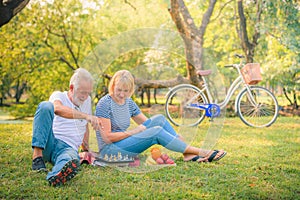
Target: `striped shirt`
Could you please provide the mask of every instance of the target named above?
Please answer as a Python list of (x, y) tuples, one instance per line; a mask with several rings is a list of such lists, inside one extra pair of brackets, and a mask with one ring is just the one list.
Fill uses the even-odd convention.
[[(96, 107), (96, 116), (99, 117), (103, 118), (110, 119), (111, 123), (111, 132), (123, 132), (125, 131), (129, 128), (130, 124), (130, 118), (136, 116), (141, 113), (140, 109), (137, 105), (131, 98), (127, 98), (124, 104), (120, 105), (113, 101), (112, 97), (108, 94), (106, 95), (100, 99)], [(99, 151), (102, 149), (105, 144), (98, 130), (97, 132), (97, 138), (99, 147)]]

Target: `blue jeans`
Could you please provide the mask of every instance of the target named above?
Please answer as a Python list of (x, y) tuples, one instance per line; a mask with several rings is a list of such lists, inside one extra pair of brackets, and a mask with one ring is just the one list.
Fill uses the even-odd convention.
[(36, 111), (34, 118), (33, 126), (32, 147), (38, 147), (43, 149), (43, 160), (50, 162), (54, 165), (51, 172), (48, 173), (47, 178), (48, 179), (55, 175), (59, 173), (65, 164), (69, 161), (75, 159), (80, 159), (77, 151), (64, 142), (60, 140), (55, 138), (53, 132), (52, 127), (54, 116), (54, 107), (52, 103), (44, 101), (40, 103)]
[(178, 135), (170, 124), (163, 115), (156, 115), (148, 119), (142, 124), (148, 128), (144, 131), (114, 143), (108, 144), (104, 146), (100, 153), (101, 156), (105, 156), (105, 154), (109, 155), (116, 155), (120, 152), (123, 156), (124, 155), (134, 156), (141, 153), (150, 147), (156, 144), (161, 145), (170, 150), (178, 152), (183, 153), (187, 147), (187, 144), (180, 140)]

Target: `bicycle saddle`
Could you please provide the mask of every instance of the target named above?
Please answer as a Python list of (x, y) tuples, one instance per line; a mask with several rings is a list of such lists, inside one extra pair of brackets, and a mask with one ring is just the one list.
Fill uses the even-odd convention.
[(212, 70), (197, 70), (196, 74), (197, 72), (197, 75), (204, 76), (210, 75), (212, 72)]

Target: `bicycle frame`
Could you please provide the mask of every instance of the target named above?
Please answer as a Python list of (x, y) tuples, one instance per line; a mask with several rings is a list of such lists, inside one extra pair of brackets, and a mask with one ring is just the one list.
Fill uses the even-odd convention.
[[(224, 100), (223, 101), (219, 103), (215, 102), (213, 102), (213, 99), (209, 89), (209, 87), (206, 80), (204, 76), (202, 76), (203, 83), (203, 87), (200, 90), (201, 93), (206, 92), (209, 104), (213, 104), (214, 103), (220, 107), (222, 109), (227, 105), (234, 93), (243, 83), (245, 89), (246, 87), (250, 98), (251, 103), (255, 105), (256, 104), (254, 99), (253, 98), (252, 94), (251, 96), (251, 91), (249, 85), (247, 84), (246, 83), (241, 73), (240, 68), (241, 64), (234, 64), (236, 65), (232, 65), (229, 67), (234, 67), (238, 72), (239, 76), (234, 80), (229, 89)], [(197, 94), (196, 96), (187, 102), (187, 107), (194, 108), (196, 107), (192, 105), (189, 103), (191, 102), (199, 96)], [(205, 110), (206, 106), (198, 106), (197, 105), (198, 109)], [(244, 89), (240, 90), (243, 91), (243, 90)], [(235, 104), (236, 106), (236, 101)]]

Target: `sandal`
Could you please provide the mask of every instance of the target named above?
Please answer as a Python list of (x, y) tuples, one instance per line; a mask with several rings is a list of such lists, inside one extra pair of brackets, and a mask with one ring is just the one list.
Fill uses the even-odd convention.
[(204, 158), (206, 157), (200, 156), (199, 155), (194, 157), (190, 160), (188, 161), (197, 162), (207, 162), (207, 159)]
[(227, 153), (225, 150), (219, 157), (215, 158), (220, 151), (218, 150), (214, 150), (214, 152), (209, 156), (208, 161), (208, 162), (217, 161), (223, 158)]

